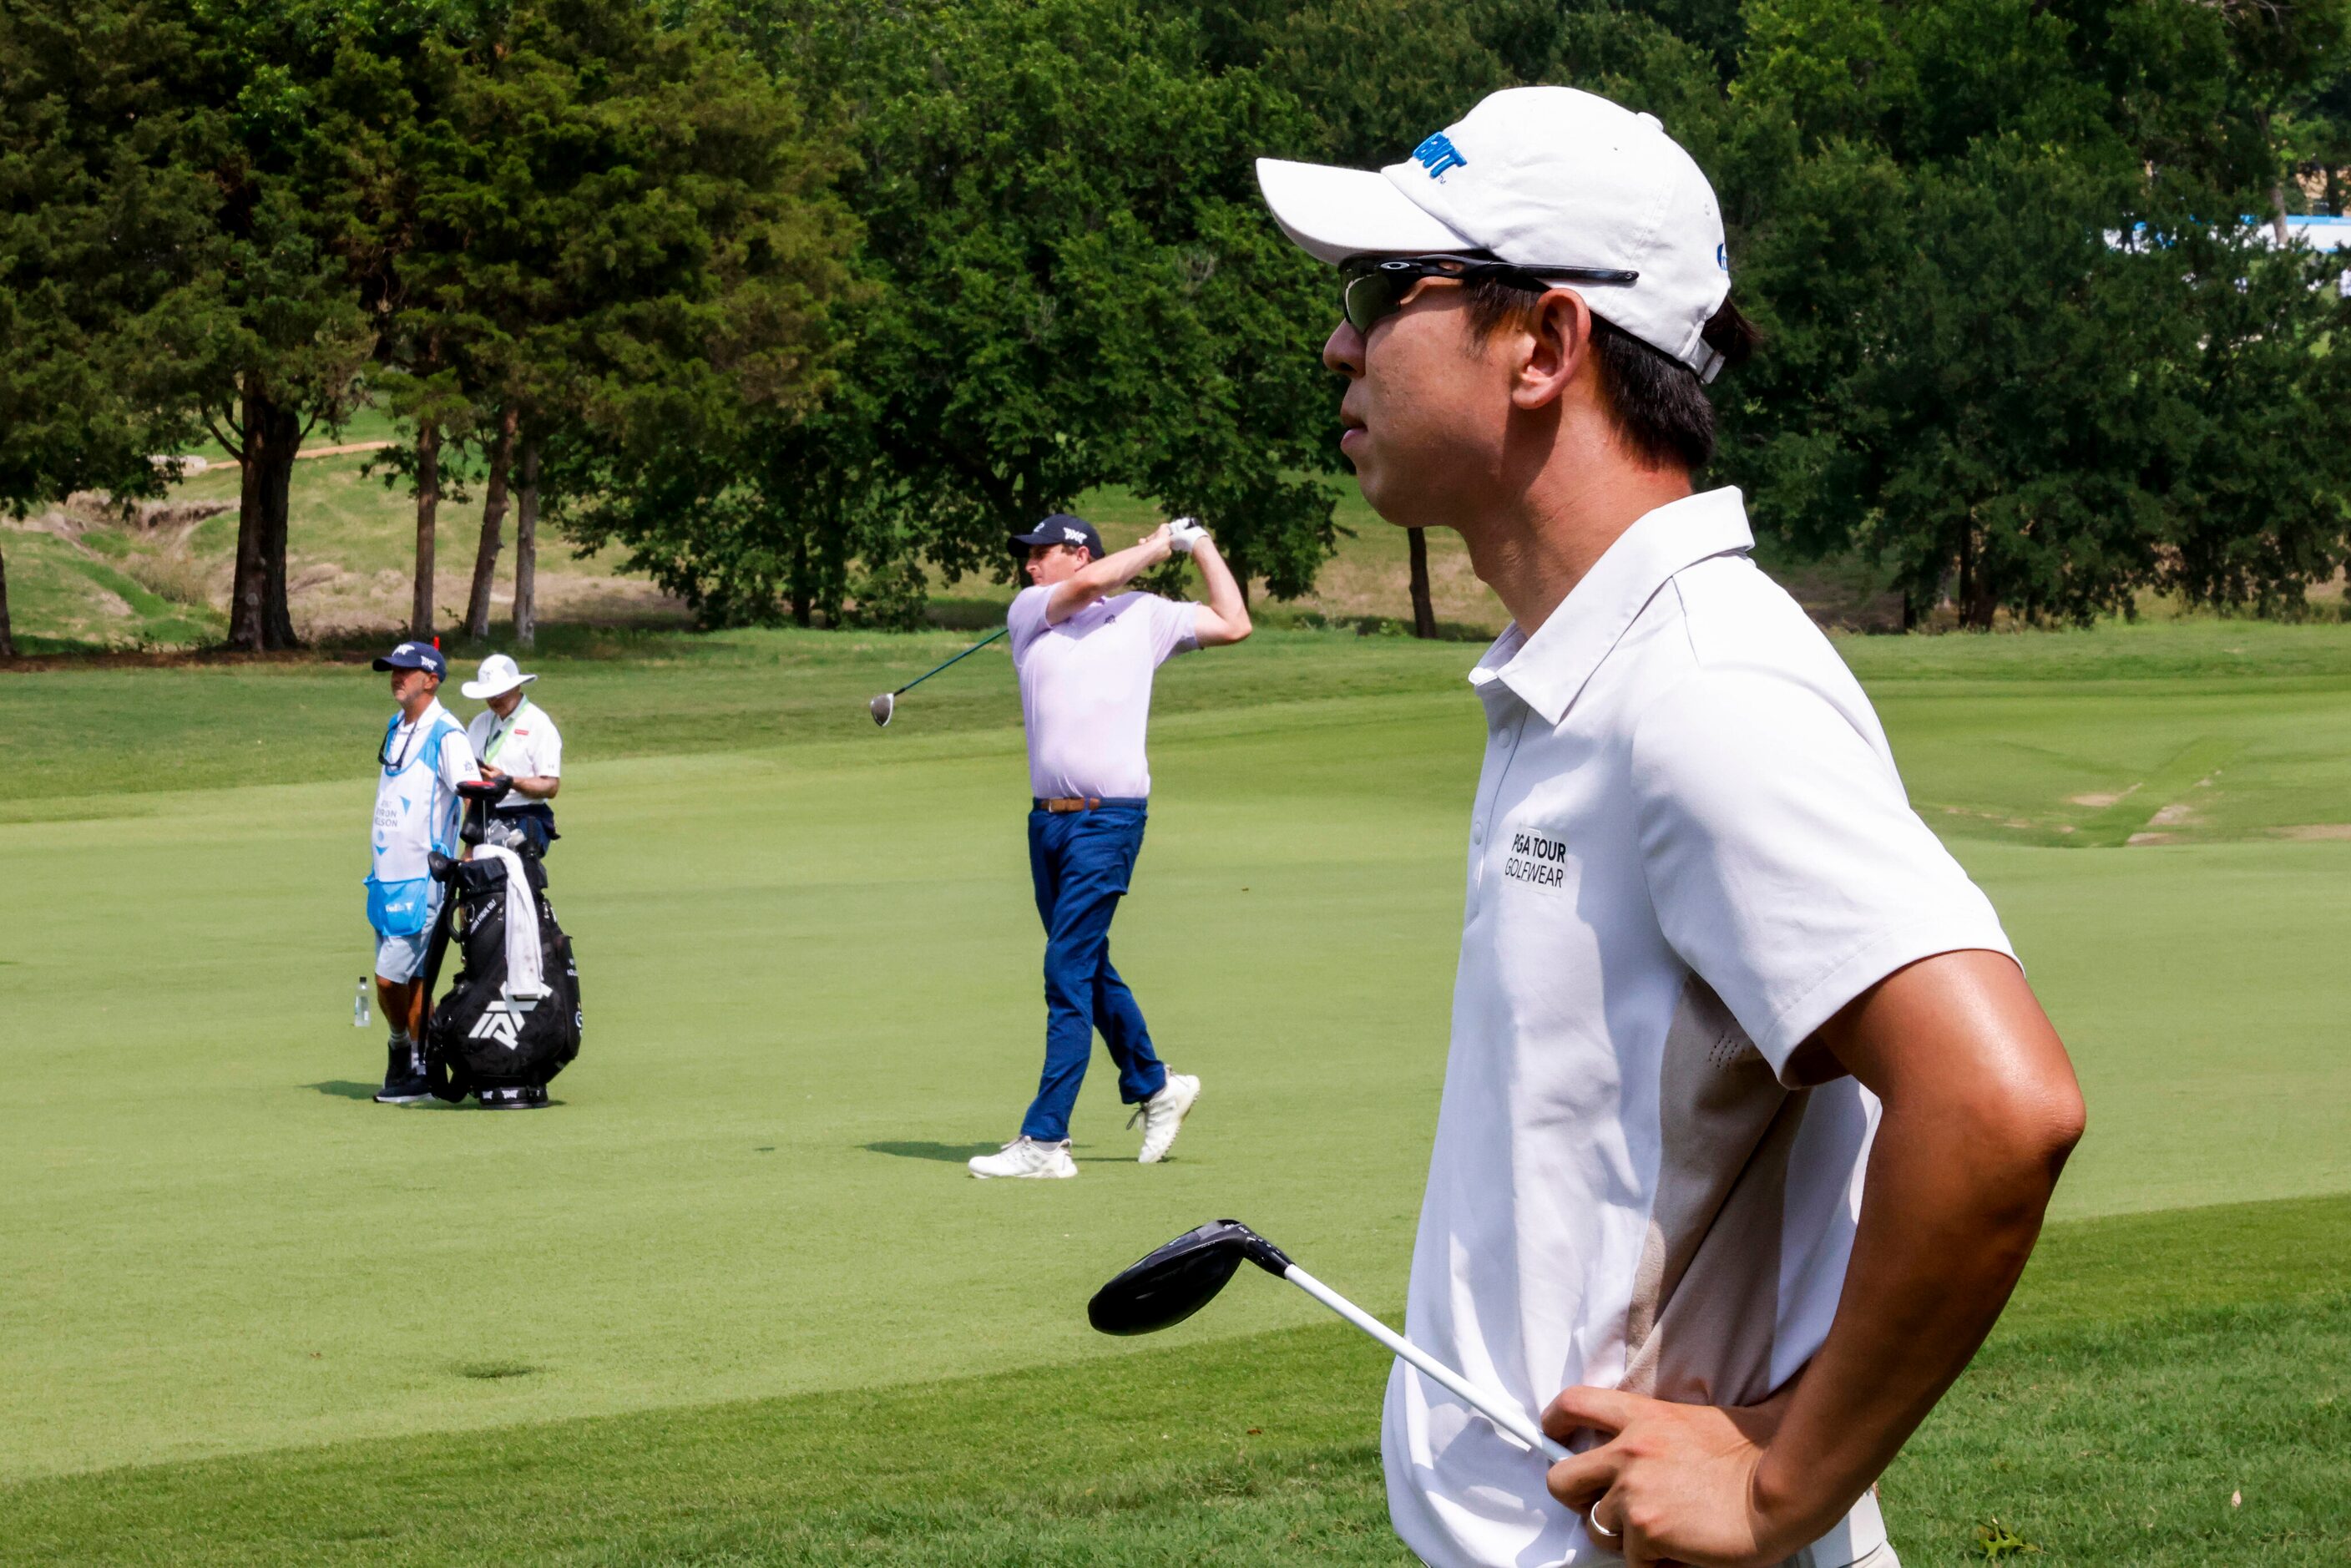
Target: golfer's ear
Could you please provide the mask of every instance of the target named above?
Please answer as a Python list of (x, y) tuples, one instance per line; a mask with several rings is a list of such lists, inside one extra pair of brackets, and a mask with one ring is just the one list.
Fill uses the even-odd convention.
[(1522, 358), (1516, 371), (1511, 392), (1513, 405), (1525, 410), (1537, 410), (1555, 402), (1591, 361), (1593, 319), (1588, 305), (1575, 290), (1553, 287), (1538, 299), (1521, 331)]

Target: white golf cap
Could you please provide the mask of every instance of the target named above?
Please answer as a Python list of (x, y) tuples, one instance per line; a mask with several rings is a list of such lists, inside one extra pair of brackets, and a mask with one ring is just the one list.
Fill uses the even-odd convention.
[(537, 674), (522, 673), (514, 658), (505, 654), (491, 654), (479, 664), (476, 679), (463, 684), (460, 690), (465, 697), (474, 700), (484, 700), (503, 695), (537, 679)]
[(1705, 174), (1656, 119), (1586, 92), (1562, 87), (1530, 87), (1496, 91), (1446, 131), (1426, 138), (1407, 159), (1374, 172), (1259, 158), (1256, 168), (1265, 198), (1282, 231), (1315, 257), (1333, 265), (1358, 255), (1421, 255), (1481, 251), (1539, 274), (1555, 267), (1620, 269), (1639, 274), (1633, 284), (1574, 284), (1595, 314), (1711, 379), (1722, 361), (1702, 340), (1702, 329), (1728, 297), (1729, 277), (1720, 210)]

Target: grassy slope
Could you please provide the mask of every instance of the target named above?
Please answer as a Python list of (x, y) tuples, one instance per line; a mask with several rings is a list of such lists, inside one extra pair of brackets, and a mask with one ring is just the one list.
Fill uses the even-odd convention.
[[(1174, 1055), (1209, 1074), (1211, 1100), (1175, 1165), (1142, 1173), (1100, 1082), (1080, 1113), (1088, 1179), (1042, 1195), (959, 1182), (949, 1161), (999, 1134), (1029, 1087), (1034, 952), (1019, 849), (1019, 751), (1000, 661), (926, 685), (886, 735), (868, 728), (858, 700), (954, 642), (779, 634), (704, 642), (640, 637), (553, 667), (546, 690), (580, 759), (557, 890), (587, 962), (591, 1038), (557, 1116), (510, 1122), (360, 1104), (376, 1039), (336, 1024), (363, 957), (351, 883), (379, 678), (319, 665), (60, 673), (0, 682), (0, 884), (20, 890), (1, 919), (0, 1002), (21, 1134), (0, 1145), (0, 1183), (24, 1197), (0, 1216), (0, 1380), (18, 1396), (0, 1441), (5, 1475), (312, 1443), (311, 1456), (22, 1490), (5, 1504), (81, 1517), (114, 1484), (146, 1520), (170, 1475), (281, 1474), (292, 1513), (384, 1515), (313, 1472), (393, 1464), (355, 1437), (472, 1427), (509, 1431), (393, 1450), (400, 1467), (453, 1441), (474, 1465), (576, 1442), (514, 1424), (798, 1390), (865, 1390), (1121, 1352), (1079, 1327), (1073, 1303), (1141, 1245), (1215, 1212), (1245, 1212), (1376, 1303), (1401, 1271), (1434, 1100), (1476, 716), (1456, 686), (1467, 651), (1347, 637), (1281, 635), (1169, 669), (1155, 744), (1163, 802), (1122, 950)], [(2339, 779), (2351, 668), (2340, 633), (2189, 625), (2105, 637), (1845, 643), (1883, 703), (1915, 791), (1972, 807), (1938, 821), (1993, 894), (2085, 1066), (2095, 1124), (2063, 1200), (2077, 1215), (2351, 1188), (2331, 959), (2351, 932), (2333, 876), (2351, 845), (2241, 839), (2262, 824), (2217, 812), (2204, 845), (2085, 853), (2043, 848), (1992, 811), (2044, 809), (2074, 775), (2029, 759), (2061, 753), (2108, 780), (2162, 774), (2139, 729), (2262, 720), (2223, 780), (2303, 822), (2351, 819)], [(864, 1541), (904, 1519), (915, 1554), (955, 1520), (1067, 1508), (1055, 1561), (1173, 1561), (1195, 1548), (1239, 1559), (1257, 1523), (1332, 1531), (1383, 1562), (1360, 1425), (1290, 1469), (1257, 1485), (1207, 1449), (1107, 1482), (1142, 1522), (1100, 1546), (1084, 1494), (972, 1469), (977, 1497), (926, 1514), (884, 1470), (845, 1469), (838, 1527)], [(652, 1416), (626, 1492), (582, 1516), (577, 1541), (616, 1540), (610, 1557), (730, 1551), (789, 1562), (757, 1453), (728, 1458), (727, 1414)], [(2253, 1305), (2229, 1375), (2273, 1389), (2330, 1354), (2292, 1312)], [(1193, 1472), (1246, 1494), (1214, 1541), (1153, 1500)], [(2111, 1337), (2061, 1385), (2165, 1388), (2137, 1341)], [(1260, 1291), (1219, 1306), (1217, 1335), (1311, 1322), (1311, 1304)], [(2126, 1292), (2158, 1318), (2181, 1270), (2150, 1239)], [(2264, 1253), (2278, 1294), (2332, 1266), (2304, 1243)], [(1955, 1496), (1976, 1507), (1983, 1468), (1962, 1448), (1943, 1463)], [(965, 1384), (942, 1445), (997, 1394)], [(2151, 1344), (2230, 1345), (2202, 1320)], [(1138, 1363), (1081, 1386), (1163, 1386)], [(2021, 1350), (2018, 1388), (2070, 1364)], [(2116, 1393), (2114, 1419), (2140, 1433), (2162, 1423)], [(1984, 1421), (2037, 1430), (2030, 1399)], [(1327, 1397), (1361, 1424), (1361, 1381)], [(527, 1516), (502, 1541), (554, 1540)]]

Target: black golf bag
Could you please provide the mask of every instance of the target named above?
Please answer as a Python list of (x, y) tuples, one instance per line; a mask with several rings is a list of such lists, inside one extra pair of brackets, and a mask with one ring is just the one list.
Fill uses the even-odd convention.
[[(444, 905), (445, 936), (459, 946), (463, 966), (449, 992), (432, 1006), (424, 1048), (436, 1095), (453, 1103), (486, 1091), (542, 1088), (577, 1056), (582, 1022), (577, 969), (569, 939), (559, 925), (546, 893), (546, 874), (537, 852), (518, 835), (507, 837), (491, 831), (516, 853), (514, 862), (495, 855), (459, 862), (436, 857), (433, 873), (449, 887)], [(529, 907), (536, 915), (545, 994), (535, 998), (508, 994), (508, 864), (518, 864), (528, 883)], [(469, 841), (479, 842), (481, 811), (477, 806), (465, 829)], [(443, 947), (437, 942), (428, 960), (428, 984), (436, 976)]]

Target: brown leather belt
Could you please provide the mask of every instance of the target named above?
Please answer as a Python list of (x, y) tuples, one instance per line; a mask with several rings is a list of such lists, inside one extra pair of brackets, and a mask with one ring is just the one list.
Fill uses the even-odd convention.
[(1069, 798), (1037, 799), (1032, 802), (1035, 809), (1056, 814), (1061, 814), (1095, 810), (1104, 803), (1102, 798), (1092, 797), (1072, 797)]

